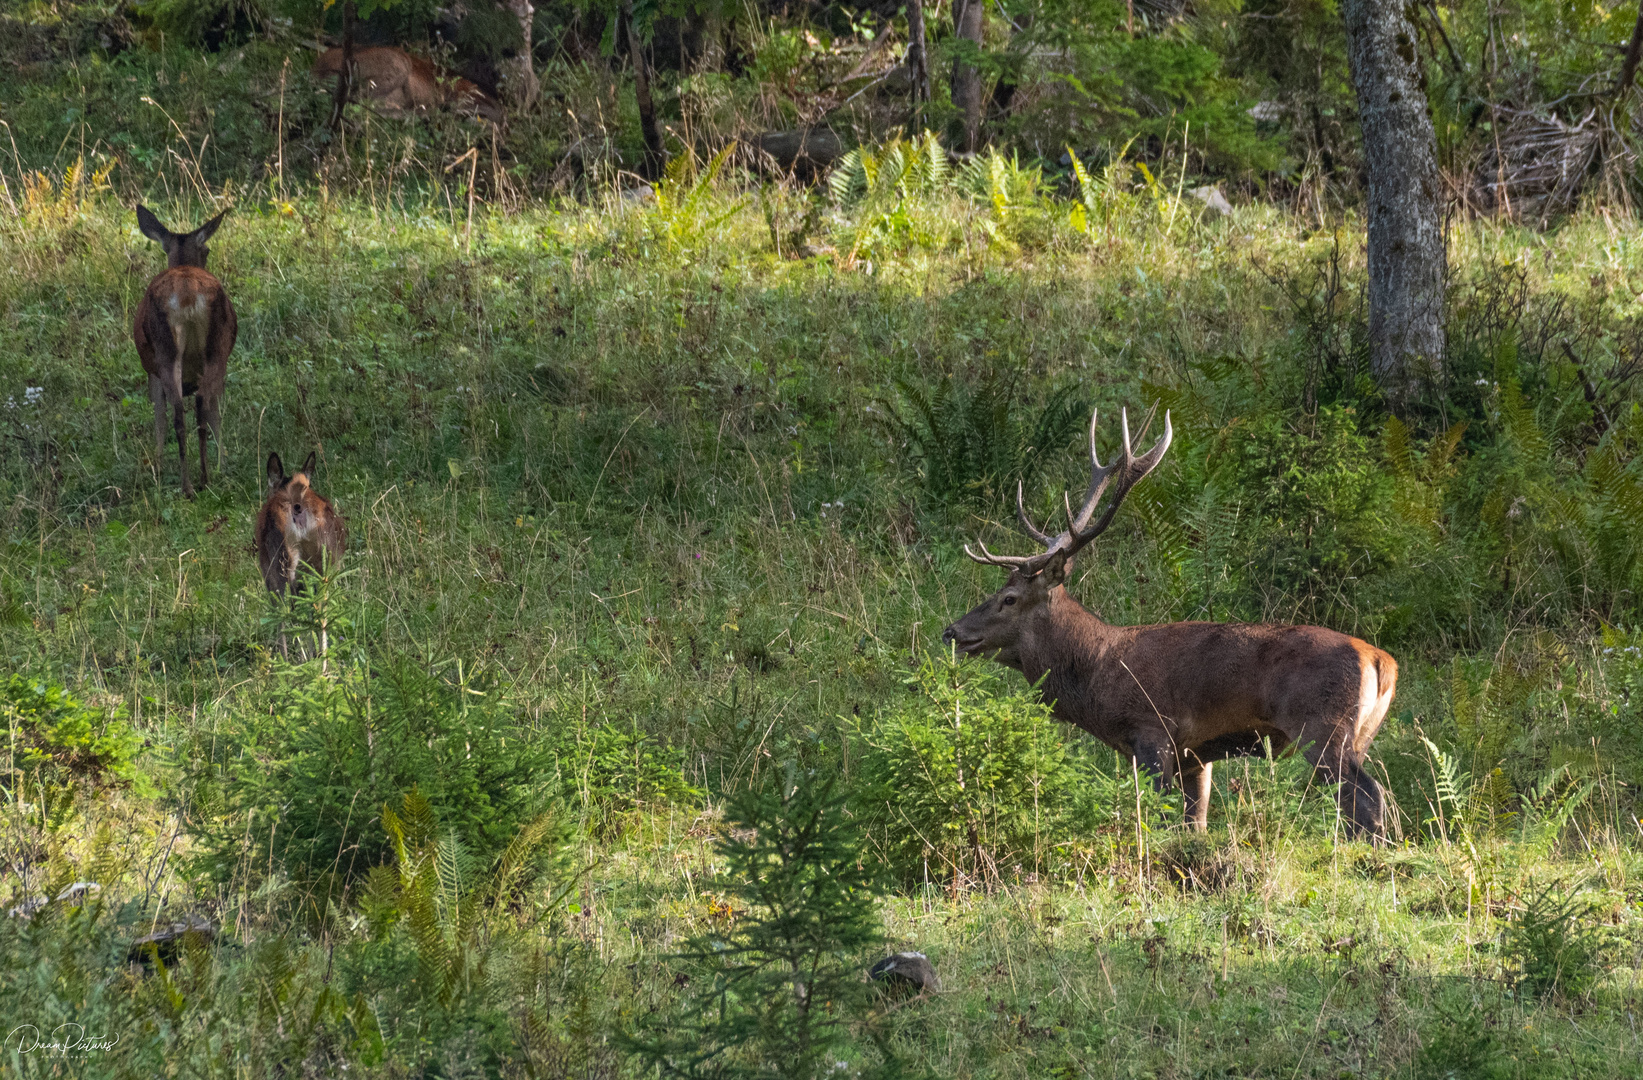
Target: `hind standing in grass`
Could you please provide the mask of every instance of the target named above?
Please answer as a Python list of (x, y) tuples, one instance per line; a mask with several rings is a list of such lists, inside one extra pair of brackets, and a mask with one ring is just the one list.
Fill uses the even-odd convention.
[(135, 209), (142, 233), (165, 249), (169, 267), (153, 278), (137, 308), (132, 337), (149, 380), (149, 393), (154, 406), (156, 450), (163, 454), (165, 443), (164, 423), (167, 404), (173, 408), (182, 490), (188, 498), (194, 495), (187, 462), (184, 398), (193, 395), (196, 403), (202, 487), (208, 483), (206, 451), (207, 427), (221, 441), (220, 412), (228, 357), (237, 339), (237, 316), (222, 282), (205, 270), (209, 241), (228, 211), (224, 211), (189, 234), (173, 233), (141, 204)]
[(309, 477), (317, 459), (312, 451), (297, 474), (286, 476), (278, 453), (271, 453), (266, 464), (270, 491), (255, 524), (255, 545), (267, 589), (277, 594), (302, 591), (297, 573), (304, 564), (315, 573), (339, 565), (346, 549), (346, 530), (343, 518), (335, 512), (330, 502), (313, 490)]

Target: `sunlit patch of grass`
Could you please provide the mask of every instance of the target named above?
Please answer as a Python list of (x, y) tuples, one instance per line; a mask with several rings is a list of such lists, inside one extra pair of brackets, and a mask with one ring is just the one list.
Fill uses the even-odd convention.
[[(236, 212), (212, 247), (242, 321), (225, 400), (224, 468), (195, 502), (177, 497), (128, 336), (128, 312), (161, 259), (112, 200), (89, 199), (75, 257), (45, 257), (44, 241), (19, 232), (0, 236), (0, 297), (14, 327), (0, 346), (0, 497), (0, 652), (8, 666), (126, 706), (161, 796), (87, 796), (55, 816), (14, 792), (4, 806), (10, 894), (101, 875), (97, 905), (31, 922), (0, 920), (5, 1012), (57, 1009), (149, 1035), (131, 1069), (215, 1062), (214, 1031), (269, 1059), (387, 1070), (484, 1060), (510, 1070), (528, 1053), (600, 1076), (620, 1071), (608, 1039), (639, 1008), (675, 1007), (671, 953), (727, 914), (721, 799), (796, 770), (858, 774), (853, 732), (907, 698), (906, 671), (997, 578), (961, 558), (961, 540), (1009, 534), (1008, 508), (995, 499), (951, 504), (930, 493), (874, 413), (899, 379), (926, 386), (1011, 370), (1036, 393), (1072, 384), (1104, 411), (1174, 392), (1182, 448), (1235, 445), (1260, 387), (1299, 385), (1291, 287), (1332, 242), (1261, 206), (1208, 225), (1180, 215), (1167, 229), (1146, 199), (1060, 225), (1069, 207), (1041, 192), (1043, 220), (996, 243), (997, 203), (945, 190), (895, 200), (904, 221), (845, 259), (862, 223), (830, 205), (799, 248), (777, 254), (765, 211), (727, 180), (666, 211), (625, 201), (475, 216), (442, 201), (372, 206), (293, 190), (293, 213)], [(930, 954), (945, 992), (861, 1021), (854, 1038), (936, 1074), (1187, 1074), (1381, 1075), (1510, 1060), (1505, 1076), (1600, 1072), (1636, 999), (1635, 845), (1625, 729), (1638, 673), (1624, 626), (1606, 640), (1549, 599), (1491, 608), (1475, 593), (1445, 628), (1402, 616), (1399, 699), (1375, 750), (1408, 845), (1378, 852), (1342, 839), (1331, 799), (1294, 759), (1218, 764), (1211, 834), (1185, 837), (1151, 797), (1128, 796), (1039, 867), (1002, 865), (987, 889), (905, 884), (881, 904), (890, 944)], [(320, 455), (314, 482), (348, 518), (351, 541), (338, 652), (415, 662), (460, 693), (501, 691), (519, 737), (576, 746), (541, 783), (585, 797), (587, 827), (537, 886), (507, 901), (508, 948), (490, 956), (486, 983), (429, 1012), (405, 1004), (418, 959), (403, 941), (375, 942), (351, 900), (300, 917), (283, 867), (248, 863), (210, 879), (197, 872), (199, 816), (215, 810), (177, 755), (263, 723), (283, 676), (249, 539), (267, 453)], [(1259, 492), (1203, 488), (1132, 506), (1076, 573), (1072, 591), (1112, 620), (1140, 622), (1177, 615), (1285, 619), (1302, 601), (1279, 586), (1234, 590), (1219, 527), (1240, 528)], [(1636, 269), (1601, 221), (1582, 221), (1549, 238), (1549, 260), (1512, 230), (1460, 228), (1453, 250), (1463, 274), (1516, 258), (1536, 290), (1610, 290)], [(1613, 926), (1577, 994), (1516, 992), (1529, 971), (1508, 947), (1537, 881), (1584, 881), (1571, 940), (1599, 919)], [(1450, 579), (1465, 535), (1423, 521), (1433, 546), (1383, 593), (1331, 578), (1337, 609), (1395, 625), (1375, 604), (1411, 603)], [(182, 958), (167, 982), (128, 972), (123, 949), (168, 913), (192, 907), (221, 921), (226, 943)], [(804, 195), (773, 192), (789, 229), (809, 211)], [(1081, 465), (1046, 460), (1044, 498)], [(1275, 447), (1305, 426), (1284, 413), (1266, 431)], [(1420, 734), (1453, 760), (1444, 790)], [(1122, 788), (1130, 779), (1100, 747), (1089, 758)], [(631, 770), (680, 780), (617, 791)], [(233, 824), (267, 835), (279, 807)], [(169, 220), (202, 216), (191, 204), (162, 207)], [(1597, 746), (1568, 733), (1603, 722)]]

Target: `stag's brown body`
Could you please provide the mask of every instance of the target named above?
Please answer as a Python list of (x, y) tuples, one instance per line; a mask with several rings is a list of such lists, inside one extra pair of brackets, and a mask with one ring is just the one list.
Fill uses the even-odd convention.
[[(412, 116), (445, 105), (462, 114), (476, 114), (499, 124), (505, 116), (502, 106), (471, 81), (442, 71), (428, 60), (411, 55), (398, 48), (385, 46), (358, 49), (353, 52), (355, 90), (361, 95), (373, 101), (386, 113), (396, 116)], [(312, 70), (314, 78), (336, 77), (343, 72), (344, 49), (332, 47), (320, 55)]]
[[(1049, 548), (1043, 555), (1023, 557), (976, 556), (978, 560), (1012, 567), (1004, 588), (946, 629), (944, 637), (964, 653), (992, 657), (1036, 682), (1058, 718), (1075, 725), (1130, 757), (1164, 784), (1178, 780), (1185, 792), (1188, 823), (1205, 828), (1213, 762), (1229, 757), (1296, 748), (1339, 789), (1339, 805), (1350, 826), (1376, 840), (1384, 836), (1382, 790), (1361, 766), (1390, 705), (1398, 671), (1393, 657), (1366, 642), (1323, 627), (1189, 622), (1133, 627), (1107, 625), (1069, 595), (1064, 584), (1075, 552), (1105, 529), (1130, 486), (1158, 464), (1170, 438), (1166, 416), (1166, 435), (1144, 459), (1132, 459), (1126, 423), (1123, 458), (1103, 469), (1092, 454), (1094, 473), (1083, 510), (1075, 517), (1069, 508), (1069, 530), (1054, 538), (1039, 532), (1021, 512), (1024, 525)], [(1103, 519), (1093, 527), (1088, 523), (1109, 481), (1116, 476), (1119, 485)]]
[(148, 379), (154, 410), (156, 450), (165, 451), (165, 416), (168, 405), (173, 412), (183, 493), (194, 495), (187, 462), (184, 398), (195, 396), (202, 487), (208, 482), (206, 446), (207, 430), (221, 439), (220, 414), (228, 358), (237, 338), (237, 315), (222, 283), (205, 269), (208, 240), (222, 221), (222, 213), (189, 234), (173, 234), (142, 205), (136, 209), (141, 231), (167, 251), (168, 269), (153, 277), (136, 309), (132, 337)]
[(345, 522), (328, 501), (312, 489), (310, 477), (316, 458), (312, 452), (299, 472), (286, 476), (278, 454), (274, 452), (268, 459), (269, 494), (255, 522), (255, 541), (260, 567), (270, 592), (300, 591), (299, 571), (305, 566), (315, 571), (341, 564), (347, 542)]

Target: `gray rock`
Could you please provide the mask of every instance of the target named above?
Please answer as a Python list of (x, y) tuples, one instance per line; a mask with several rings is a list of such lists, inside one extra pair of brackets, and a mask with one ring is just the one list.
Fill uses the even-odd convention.
[(196, 935), (208, 943), (216, 939), (217, 927), (212, 921), (202, 916), (190, 914), (181, 919), (155, 928), (153, 932), (133, 941), (128, 952), (128, 960), (133, 963), (150, 962), (157, 950), (162, 963), (173, 964), (180, 954), (184, 943), (190, 935)]
[(1223, 215), (1231, 215), (1232, 206), (1217, 186), (1208, 185), (1189, 190), (1189, 194), (1205, 205), (1204, 220), (1211, 221)]
[(918, 952), (900, 952), (892, 955), (876, 963), (870, 970), (869, 975), (873, 980), (895, 986), (912, 987), (921, 993), (940, 992), (941, 984), (933, 966), (925, 954)]
[(755, 152), (755, 166), (768, 168), (773, 162), (776, 170), (788, 174), (805, 183), (812, 182), (839, 160), (845, 152), (842, 142), (836, 133), (825, 126), (805, 129), (767, 132), (746, 137), (745, 141)]
[[(80, 881), (71, 884), (62, 890), (54, 899), (76, 906), (82, 904), (87, 899), (100, 893), (102, 887), (98, 882)], [(46, 898), (37, 896), (7, 910), (8, 916), (27, 919), (31, 917), (49, 902)]]

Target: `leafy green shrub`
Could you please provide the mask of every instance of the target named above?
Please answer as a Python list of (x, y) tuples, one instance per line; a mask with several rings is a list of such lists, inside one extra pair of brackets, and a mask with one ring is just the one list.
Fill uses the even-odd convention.
[(1555, 882), (1529, 892), (1522, 908), (1514, 913), (1502, 933), (1503, 958), (1520, 986), (1538, 995), (1562, 994), (1572, 997), (1583, 996), (1594, 987), (1601, 975), (1605, 938), (1600, 928), (1588, 924), (1592, 906)]
[(659, 741), (636, 729), (623, 729), (607, 723), (583, 732), (576, 732), (556, 749), (566, 801), (581, 805), (587, 825), (596, 835), (609, 835), (623, 816), (647, 807), (686, 802), (699, 798), (700, 792), (687, 782), (678, 765), (666, 759), (666, 749)]
[(1314, 595), (1331, 589), (1335, 582), (1384, 566), (1397, 552), (1398, 533), (1389, 524), (1392, 486), (1370, 440), (1360, 432), (1356, 410), (1349, 406), (1321, 407), (1313, 421), (1296, 423), (1293, 417), (1270, 415), (1249, 423), (1225, 445), (1220, 466), (1239, 489), (1258, 494), (1261, 534), (1254, 539), (1258, 565), (1269, 582), (1293, 594)]
[(872, 843), (891, 870), (906, 881), (950, 880), (957, 884), (996, 882), (1017, 864), (1035, 871), (1049, 865), (1056, 845), (1069, 843), (1101, 821), (1111, 783), (1084, 755), (1070, 751), (1064, 733), (1034, 689), (1007, 687), (1008, 672), (987, 661), (958, 662), (939, 656), (927, 656), (910, 682), (917, 696), (882, 713), (860, 734), (866, 745), (861, 764), (857, 808)]
[(731, 801), (725, 817), (735, 825), (718, 846), (726, 867), (727, 914), (723, 923), (691, 940), (681, 954), (698, 976), (684, 1014), (672, 1023), (659, 1019), (633, 1037), (632, 1046), (665, 1076), (778, 1077), (797, 1079), (835, 1074), (848, 1035), (846, 1024), (868, 990), (860, 975), (861, 952), (882, 939), (875, 901), (877, 883), (860, 835), (831, 779), (794, 785), (790, 778), (781, 791), (748, 792)]
[(1511, 1054), (1502, 1033), (1500, 1020), (1468, 999), (1453, 1003), (1440, 1003), (1435, 1011), (1439, 1021), (1431, 1025), (1416, 1059), (1414, 1073), (1418, 1080), (1494, 1080), (1514, 1075)]
[(896, 382), (904, 407), (888, 406), (889, 424), (894, 434), (905, 442), (919, 463), (927, 493), (936, 500), (950, 504), (969, 501), (988, 503), (1013, 496), (1017, 480), (1032, 488), (1043, 466), (1071, 444), (1089, 418), (1089, 409), (1071, 385), (1051, 393), (1034, 417), (1028, 408), (1019, 369), (1003, 373), (994, 371), (973, 389), (956, 379), (947, 379), (928, 391), (899, 378)]
[(19, 779), (30, 774), (47, 783), (60, 784), (78, 780), (98, 784), (129, 784), (147, 793), (150, 784), (134, 763), (143, 742), (136, 732), (112, 710), (86, 706), (59, 685), (14, 675), (0, 685), (0, 711), (8, 729), (8, 775)]
[(552, 760), (539, 739), (517, 724), (494, 687), (453, 686), (408, 659), (392, 658), (374, 668), (351, 667), (330, 678), (319, 672), (317, 663), (293, 669), (283, 690), (267, 706), (270, 716), (234, 716), (232, 727), (218, 734), (216, 758), (199, 773), (195, 799), (202, 821), (205, 871), (221, 882), (242, 870), (256, 876), (272, 866), (323, 895), (340, 897), (350, 881), (387, 861), (394, 849), (389, 836), (377, 827), (384, 807), (398, 803), (414, 786), (482, 866), (496, 859), (551, 797), (542, 777), (551, 776)]

